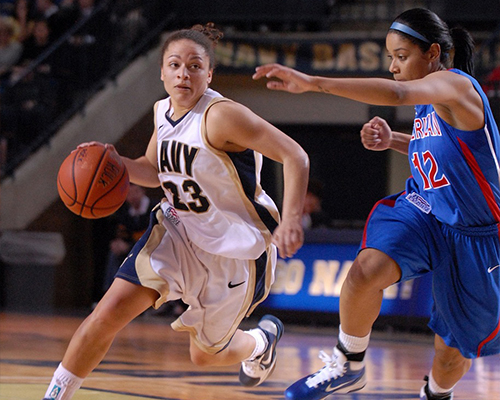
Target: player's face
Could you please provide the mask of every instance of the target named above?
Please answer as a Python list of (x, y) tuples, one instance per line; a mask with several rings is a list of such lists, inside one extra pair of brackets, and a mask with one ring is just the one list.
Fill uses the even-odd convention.
[(389, 32), (386, 38), (386, 46), (391, 63), (389, 69), (389, 70), (393, 75), (395, 80), (400, 81), (408, 81), (422, 78), (432, 72), (435, 66), (430, 61), (430, 56), (429, 52), (423, 53), (419, 46), (413, 43), (409, 40), (394, 32)]
[(171, 97), (173, 102), (183, 107), (192, 108), (203, 94), (211, 81), (213, 71), (210, 67), (210, 61), (208, 55), (202, 46), (188, 39), (183, 39), (172, 42), (163, 55), (163, 61), (161, 71), (161, 79), (164, 83), (165, 90)]

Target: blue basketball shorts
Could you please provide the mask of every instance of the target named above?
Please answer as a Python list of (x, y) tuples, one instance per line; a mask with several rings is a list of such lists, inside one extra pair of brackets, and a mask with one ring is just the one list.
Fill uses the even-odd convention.
[(432, 271), (432, 284), (433, 304), (429, 326), (436, 334), (443, 338), (447, 345), (459, 349), (463, 357), (472, 358), (500, 353), (500, 246), (498, 225), (458, 229), (440, 223), (431, 213), (427, 213), (407, 200), (406, 192), (382, 198), (373, 208), (367, 220), (360, 249), (373, 248), (380, 250), (397, 262), (402, 272), (401, 281), (417, 278)]

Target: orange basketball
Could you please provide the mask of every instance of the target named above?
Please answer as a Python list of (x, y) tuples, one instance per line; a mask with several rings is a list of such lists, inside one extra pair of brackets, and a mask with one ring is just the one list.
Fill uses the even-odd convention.
[(125, 202), (129, 188), (129, 178), (127, 170), (122, 160), (116, 153), (111, 151), (101, 144), (97, 144), (76, 149), (63, 161), (58, 172), (57, 185), (60, 198), (69, 210), (82, 217), (92, 219), (106, 217), (114, 213)]

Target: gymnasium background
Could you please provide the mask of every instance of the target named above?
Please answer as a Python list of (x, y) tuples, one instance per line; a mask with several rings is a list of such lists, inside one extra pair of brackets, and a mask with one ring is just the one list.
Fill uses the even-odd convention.
[[(60, 163), (78, 143), (93, 140), (114, 143), (121, 154), (136, 158), (143, 153), (153, 129), (152, 110), (154, 102), (165, 96), (159, 77), (159, 49), (166, 32), (213, 20), (226, 34), (216, 50), (219, 61), (211, 87), (244, 104), (298, 141), (307, 151), (311, 160), (311, 176), (323, 182), (323, 208), (328, 218), (328, 227), (306, 232), (306, 244), (293, 259), (281, 260), (273, 292), (262, 308), (278, 310), (285, 319), (297, 322), (336, 323), (340, 287), (356, 253), (364, 221), (374, 203), (387, 194), (402, 190), (409, 173), (406, 157), (390, 152), (369, 152), (359, 142), (359, 129), (373, 115), (382, 115), (395, 129), (410, 131), (413, 115), (413, 108), (374, 107), (321, 94), (294, 95), (268, 91), (263, 81), (256, 82), (251, 79), (252, 70), (259, 64), (277, 61), (309, 73), (333, 76), (377, 76), (390, 78), (384, 40), (390, 21), (405, 9), (422, 6), (437, 12), (451, 25), (460, 24), (470, 30), (476, 40), (478, 52), (476, 76), (488, 91), (496, 116), (500, 115), (499, 89), (488, 77), (500, 66), (500, 1), (414, 1), (256, 0), (250, 1), (150, 0), (142, 2), (124, 2), (143, 17), (142, 33), (133, 39), (128, 48), (112, 51), (124, 39), (118, 30), (102, 32), (106, 50), (113, 54), (108, 64), (75, 95), (68, 104), (61, 104), (57, 114), (37, 137), (3, 161), (0, 195), (0, 306), (5, 310), (51, 313), (86, 312), (99, 297), (97, 287), (101, 279), (110, 235), (105, 220), (90, 221), (75, 216), (66, 209), (57, 196), (55, 177)], [(430, 281), (425, 278), (387, 289), (382, 310), (381, 324), (409, 330), (424, 329), (430, 306)], [(266, 159), (263, 176), (263, 187), (280, 205), (282, 189), (279, 166)], [(33, 71), (49, 57), (55, 57), (67, 39), (91, 23), (91, 19), (69, 28), (48, 53), (41, 55), (30, 67)], [(117, 3), (104, 0), (96, 3), (95, 17), (109, 14)], [(160, 191), (149, 191), (151, 196), (161, 197)]]

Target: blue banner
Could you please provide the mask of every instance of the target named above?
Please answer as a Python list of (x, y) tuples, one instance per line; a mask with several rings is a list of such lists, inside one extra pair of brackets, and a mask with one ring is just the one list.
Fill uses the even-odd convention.
[[(269, 296), (263, 305), (270, 308), (303, 311), (325, 312), (338, 313), (340, 290), (355, 257), (359, 245), (349, 244), (305, 244), (292, 259), (279, 259), (276, 274), (276, 279)], [(432, 304), (431, 285), (431, 278), (429, 274), (421, 278), (393, 285), (385, 290), (381, 311), (381, 315), (400, 316), (429, 317)]]

